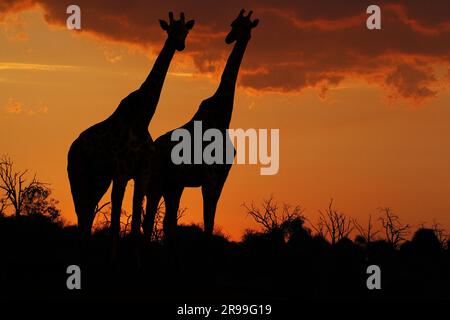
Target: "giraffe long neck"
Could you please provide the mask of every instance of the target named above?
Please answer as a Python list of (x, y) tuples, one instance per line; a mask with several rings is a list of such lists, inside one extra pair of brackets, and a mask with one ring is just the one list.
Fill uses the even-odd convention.
[(218, 89), (212, 97), (203, 101), (198, 110), (191, 121), (205, 121), (212, 120), (214, 124), (224, 128), (229, 127), (233, 110), (234, 98), (236, 83), (240, 66), (249, 40), (242, 40), (236, 42), (230, 54), (221, 77), (221, 80)]
[(175, 47), (168, 38), (167, 39), (155, 62), (151, 71), (139, 89), (143, 94), (144, 113), (142, 118), (146, 123), (146, 128), (148, 126), (157, 106), (166, 76), (171, 62), (175, 53)]
[(218, 88), (215, 95), (228, 96), (234, 98), (236, 83), (240, 66), (248, 43), (249, 39), (245, 39), (247, 40), (236, 41), (232, 51), (227, 61), (226, 65), (222, 74), (220, 83)]
[(146, 79), (141, 85), (140, 90), (144, 90), (156, 92), (161, 92), (165, 78), (169, 68), (172, 59), (175, 53), (175, 48), (169, 39), (167, 39), (154, 64), (152, 69)]

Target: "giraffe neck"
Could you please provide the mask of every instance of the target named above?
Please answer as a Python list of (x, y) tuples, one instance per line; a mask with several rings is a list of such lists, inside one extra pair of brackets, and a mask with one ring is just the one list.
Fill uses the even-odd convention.
[(175, 47), (171, 41), (167, 39), (154, 64), (152, 69), (146, 79), (138, 90), (143, 94), (142, 104), (143, 112), (140, 114), (141, 120), (145, 122), (144, 126), (147, 128), (158, 104), (160, 96), (168, 69), (175, 53)]
[(157, 92), (161, 92), (163, 84), (171, 62), (175, 53), (175, 47), (169, 39), (167, 39), (154, 64), (152, 69), (146, 79), (141, 86), (140, 90), (152, 91)]
[(222, 74), (220, 83), (215, 95), (228, 96), (234, 99), (235, 88), (239, 70), (249, 39), (244, 40), (236, 41), (232, 51), (227, 61), (226, 65)]
[(205, 121), (212, 120), (215, 124), (217, 126), (224, 128), (228, 128), (230, 123), (233, 109), (235, 89), (238, 73), (249, 39), (236, 42), (231, 53), (230, 54), (223, 72), (218, 89), (212, 97), (203, 101), (198, 110), (191, 121)]

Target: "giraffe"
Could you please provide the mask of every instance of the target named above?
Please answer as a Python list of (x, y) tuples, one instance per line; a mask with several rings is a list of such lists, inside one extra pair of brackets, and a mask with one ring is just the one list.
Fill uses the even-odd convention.
[[(158, 173), (147, 186), (147, 205), (143, 226), (146, 238), (150, 240), (156, 212), (160, 199), (164, 198), (166, 209), (163, 225), (165, 236), (168, 241), (174, 237), (177, 221), (177, 214), (182, 193), (185, 187), (202, 187), (204, 231), (207, 236), (212, 235), (217, 204), (225, 182), (232, 164), (183, 164), (175, 165), (171, 159), (171, 152), (177, 142), (170, 140), (175, 128), (157, 139), (154, 144), (156, 151), (154, 159), (152, 172)], [(198, 110), (194, 115), (192, 119), (180, 128), (188, 130), (191, 136), (194, 136), (194, 121), (201, 121), (204, 129), (214, 128), (220, 130), (225, 141), (230, 137), (225, 133), (229, 126), (232, 115), (236, 82), (242, 59), (251, 36), (251, 29), (255, 28), (259, 23), (258, 19), (251, 21), (252, 10), (245, 17), (242, 9), (240, 14), (231, 24), (232, 28), (224, 41), (228, 44), (235, 43), (224, 70), (217, 90), (214, 95), (201, 102)], [(228, 142), (224, 141), (224, 151)]]
[(68, 173), (72, 195), (78, 220), (78, 226), (83, 240), (90, 236), (95, 214), (96, 206), (109, 187), (112, 181), (111, 206), (111, 222), (112, 250), (114, 255), (120, 231), (120, 217), (123, 198), (128, 181), (134, 179), (132, 234), (136, 235), (140, 233), (140, 218), (145, 184), (142, 178), (141, 170), (146, 170), (144, 164), (148, 162), (153, 153), (153, 141), (148, 130), (149, 124), (155, 112), (168, 69), (175, 52), (184, 50), (186, 37), (195, 24), (194, 20), (185, 22), (184, 12), (180, 14), (180, 20), (174, 20), (172, 11), (169, 15), (169, 23), (164, 20), (159, 20), (160, 26), (167, 34), (167, 38), (148, 76), (139, 88), (122, 100), (116, 110), (105, 120), (85, 130), (72, 144), (68, 153)]

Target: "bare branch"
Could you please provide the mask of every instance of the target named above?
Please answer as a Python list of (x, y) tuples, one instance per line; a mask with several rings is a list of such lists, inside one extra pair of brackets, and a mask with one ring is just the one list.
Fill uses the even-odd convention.
[(359, 224), (356, 219), (353, 219), (353, 224), (358, 232), (359, 236), (363, 238), (366, 243), (369, 243), (373, 241), (375, 237), (379, 232), (378, 230), (374, 231), (373, 228), (372, 219), (372, 215), (370, 215), (368, 221), (367, 228), (364, 227)]
[(432, 228), (434, 232), (442, 247), (442, 248), (446, 248), (448, 244), (449, 240), (449, 234), (447, 234), (445, 229), (443, 228), (441, 224), (440, 224), (435, 221), (433, 221), (433, 223)]
[(96, 214), (102, 211), (106, 206), (110, 205), (111, 202), (107, 202), (99, 206), (99, 204), (97, 204), (94, 212), (94, 216), (98, 215)]
[[(14, 213), (16, 217), (20, 216), (27, 208), (24, 208), (27, 201), (34, 200), (37, 194), (40, 194), (42, 200), (44, 195), (50, 195), (50, 189), (43, 183), (37, 180), (36, 175), (27, 183), (25, 176), (29, 170), (19, 171), (15, 171), (13, 162), (8, 156), (2, 156), (0, 159), (0, 190), (4, 192), (4, 198), (7, 200), (5, 205), (10, 206), (14, 209)], [(28, 203), (28, 210), (30, 208), (30, 203)]]
[(248, 206), (245, 202), (242, 206), (246, 209), (248, 215), (249, 215), (263, 228), (264, 232), (270, 232), (278, 229), (282, 229), (286, 225), (294, 220), (299, 218), (303, 220), (302, 212), (302, 208), (299, 206), (292, 206), (284, 203), (280, 211), (278, 204), (271, 195), (268, 199), (264, 199), (262, 203), (261, 208), (256, 206), (253, 202)]
[(156, 211), (154, 223), (152, 233), (152, 241), (157, 242), (158, 242), (162, 241), (163, 237), (163, 215), (164, 209), (163, 211), (164, 204), (164, 200), (162, 200), (159, 204)]
[(184, 208), (179, 208), (177, 215), (177, 222), (181, 220), (182, 216), (183, 217), (187, 210), (187, 207), (182, 207)]
[(398, 247), (398, 245), (406, 239), (405, 237), (409, 234), (410, 226), (409, 224), (402, 224), (398, 216), (394, 214), (390, 208), (386, 207), (387, 208), (379, 208), (379, 210), (382, 215), (379, 219), (383, 227), (387, 242), (391, 244), (394, 247)]
[[(164, 233), (163, 230), (163, 218), (165, 214), (165, 203), (163, 199), (158, 205), (157, 210), (155, 216), (152, 233), (152, 238), (151, 236), (152, 241), (157, 242), (158, 242), (162, 241)], [(177, 215), (177, 224), (179, 221), (184, 215), (188, 209), (187, 207), (182, 207), (184, 208), (179, 208)]]
[(325, 238), (329, 237), (332, 245), (340, 240), (348, 237), (355, 227), (352, 219), (348, 218), (345, 214), (339, 212), (333, 209), (333, 199), (331, 199), (328, 207), (324, 212), (319, 209), (319, 218), (317, 224), (314, 224), (309, 221), (312, 227), (317, 233), (321, 237)]
[[(127, 213), (125, 210), (122, 210), (121, 215), (121, 220), (120, 219), (121, 229), (121, 233), (122, 237), (129, 233), (129, 229), (131, 228), (131, 222), (132, 214)], [(121, 221), (124, 220), (122, 218), (125, 217), (125, 221)]]

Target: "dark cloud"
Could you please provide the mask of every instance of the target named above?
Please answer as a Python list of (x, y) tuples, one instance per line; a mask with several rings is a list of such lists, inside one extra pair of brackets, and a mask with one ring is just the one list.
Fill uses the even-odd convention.
[[(350, 77), (357, 77), (369, 80), (377, 79), (382, 84), (394, 89), (398, 95), (412, 99), (422, 99), (434, 96), (437, 90), (432, 87), (440, 81), (433, 75), (431, 66), (438, 64), (450, 64), (450, 2), (445, 0), (429, 2), (416, 0), (406, 1), (376, 1), (382, 10), (382, 30), (370, 31), (365, 28), (366, 8), (368, 4), (358, 0), (338, 1), (321, 0), (241, 1), (232, 0), (225, 2), (184, 0), (171, 2), (138, 0), (120, 1), (80, 0), (76, 2), (82, 9), (82, 32), (92, 32), (100, 37), (147, 47), (158, 47), (165, 36), (156, 20), (166, 17), (168, 11), (185, 12), (188, 18), (196, 18), (196, 25), (189, 37), (185, 53), (191, 56), (200, 72), (217, 72), (223, 64), (225, 55), (230, 49), (224, 42), (224, 37), (232, 20), (242, 7), (254, 10), (261, 23), (255, 31), (244, 60), (240, 85), (258, 90), (298, 91), (306, 87), (318, 87), (322, 94), (329, 88)], [(52, 24), (64, 25), (67, 16), (65, 10), (72, 1), (48, 0), (0, 0), (0, 12), (15, 11), (37, 4), (44, 9), (46, 20)], [(421, 58), (421, 66), (411, 63), (413, 58)]]
[(435, 77), (432, 74), (429, 69), (425, 68), (423, 69), (413, 65), (401, 64), (387, 76), (386, 83), (393, 88), (400, 95), (404, 97), (412, 98), (419, 101), (426, 98), (435, 96), (437, 92), (431, 90), (426, 86), (436, 81)]

